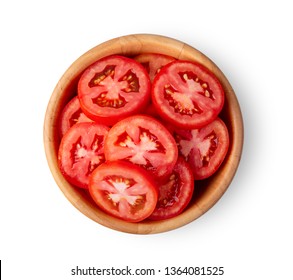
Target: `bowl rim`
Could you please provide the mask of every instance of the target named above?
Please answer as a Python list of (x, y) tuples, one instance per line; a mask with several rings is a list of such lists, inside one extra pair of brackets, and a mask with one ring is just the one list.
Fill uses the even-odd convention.
[[(75, 207), (87, 217), (100, 224), (111, 229), (123, 232), (137, 234), (145, 234), (166, 232), (183, 226), (195, 220), (200, 217), (212, 207), (222, 196), (228, 188), (237, 170), (241, 158), (244, 136), (244, 128), (242, 114), (237, 98), (233, 89), (228, 80), (223, 73), (213, 61), (197, 49), (179, 40), (166, 36), (154, 34), (131, 34), (108, 40), (94, 47), (87, 51), (74, 61), (64, 73), (58, 82), (53, 91), (48, 104), (45, 116), (43, 130), (43, 137), (45, 152), (48, 164), (55, 181), (65, 196), (71, 203)], [(128, 56), (134, 56), (140, 53), (160, 53), (172, 56), (178, 59), (196, 61), (202, 64), (215, 74), (220, 81), (224, 89), (226, 97), (224, 106), (230, 121), (229, 126), (229, 132), (232, 139), (228, 153), (225, 160), (225, 164), (217, 171), (217, 175), (212, 177), (208, 183), (208, 191), (202, 194), (201, 198), (188, 207), (188, 209), (179, 215), (170, 219), (159, 221), (145, 221), (137, 223), (129, 223), (108, 215), (103, 212), (92, 202), (88, 199), (87, 195), (80, 190), (72, 186), (65, 180), (58, 167), (58, 158), (57, 154), (59, 138), (57, 133), (58, 127), (58, 119), (63, 106), (72, 96), (74, 89), (81, 74), (87, 67), (100, 58), (113, 54), (118, 54)]]

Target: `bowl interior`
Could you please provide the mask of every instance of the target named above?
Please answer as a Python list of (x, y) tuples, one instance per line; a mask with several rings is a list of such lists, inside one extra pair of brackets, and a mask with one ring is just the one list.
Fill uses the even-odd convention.
[[(219, 68), (206, 56), (196, 49), (182, 42), (175, 39), (158, 35), (144, 34), (138, 34), (134, 35), (129, 35), (113, 39), (103, 43), (91, 49), (76, 60), (67, 70), (56, 85), (49, 102), (46, 113), (44, 125), (44, 143), (47, 160), (51, 171), (57, 184), (69, 201), (80, 211), (85, 215), (96, 222), (112, 229), (124, 232), (139, 234), (157, 233), (171, 230), (182, 226), (196, 219), (202, 215), (214, 205), (221, 197), (229, 186), (237, 169), (241, 156), (243, 141), (243, 124), (241, 112), (236, 96), (229, 82)], [(101, 211), (95, 204), (87, 192), (71, 185), (64, 179), (58, 167), (57, 158), (58, 149), (60, 141), (58, 130), (58, 122), (61, 111), (67, 103), (76, 93), (77, 84), (80, 76), (87, 67), (98, 59), (111, 54), (118, 54), (128, 56), (132, 56), (148, 52), (152, 52), (165, 54), (180, 59), (200, 62), (213, 72), (221, 82), (225, 92), (225, 104), (220, 116), (225, 122), (228, 128), (230, 135), (230, 145), (228, 153), (218, 172), (208, 179), (197, 182), (195, 193), (191, 202), (186, 210), (178, 216), (167, 220), (159, 221), (145, 221), (137, 223), (132, 223), (126, 222), (108, 215)]]

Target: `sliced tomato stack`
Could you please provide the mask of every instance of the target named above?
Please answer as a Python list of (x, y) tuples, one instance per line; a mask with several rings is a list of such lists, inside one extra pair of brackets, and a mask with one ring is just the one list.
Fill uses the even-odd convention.
[(213, 175), (221, 165), (229, 148), (229, 135), (225, 123), (219, 118), (224, 102), (224, 92), (216, 76), (203, 66), (195, 62), (178, 60), (172, 57), (161, 54), (152, 54), (148, 53), (131, 58), (118, 55), (104, 57), (89, 66), (82, 74), (77, 87), (77, 95), (65, 106), (60, 118), (60, 132), (61, 140), (58, 155), (60, 169), (66, 179), (74, 186), (86, 189), (100, 209), (111, 215), (129, 222), (139, 222), (146, 219), (155, 220), (169, 219), (183, 213), (191, 200), (198, 180), (203, 180)]

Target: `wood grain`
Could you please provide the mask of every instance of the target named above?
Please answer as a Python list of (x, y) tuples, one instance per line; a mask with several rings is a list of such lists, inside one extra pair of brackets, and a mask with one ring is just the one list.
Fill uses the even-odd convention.
[[(47, 109), (44, 124), (44, 146), (49, 167), (57, 184), (67, 198), (78, 210), (91, 219), (102, 225), (115, 230), (136, 234), (150, 234), (163, 232), (175, 229), (185, 225), (193, 221), (201, 216), (213, 206), (222, 196), (229, 186), (237, 170), (242, 152), (244, 132), (242, 116), (239, 104), (236, 96), (229, 82), (225, 76), (215, 63), (202, 53), (193, 47), (175, 39), (159, 35), (145, 34), (134, 34), (113, 39), (103, 43), (91, 49), (77, 59), (67, 70), (60, 79), (55, 88), (50, 99)], [(133, 56), (147, 52), (154, 52), (169, 55), (179, 59), (183, 59), (200, 62), (212, 71), (218, 78), (224, 87), (226, 98), (225, 105), (221, 115), (228, 127), (230, 134), (230, 147), (225, 160), (218, 172), (211, 178), (198, 183), (200, 191), (196, 193), (188, 208), (180, 216), (163, 221), (145, 221), (138, 223), (128, 223), (108, 215), (101, 211), (94, 203), (85, 191), (74, 187), (65, 180), (60, 172), (57, 162), (57, 153), (60, 140), (58, 134), (58, 122), (60, 114), (64, 106), (76, 93), (76, 85), (81, 74), (87, 67), (100, 58), (112, 54), (119, 54), (127, 56)]]

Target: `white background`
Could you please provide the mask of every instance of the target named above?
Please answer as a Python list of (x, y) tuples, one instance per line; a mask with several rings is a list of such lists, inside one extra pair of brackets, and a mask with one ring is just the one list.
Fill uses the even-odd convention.
[[(2, 262), (2, 276), (4, 280), (14, 279), (122, 279), (118, 277), (72, 277), (69, 271), (77, 265), (84, 268), (91, 266), (103, 268), (111, 267), (154, 268), (164, 270), (164, 266), (223, 266), (226, 274), (217, 277), (153, 276), (148, 279), (268, 279), (292, 279), (292, 242), (293, 148), (292, 103), (293, 51), (292, 28), (293, 24), (290, 1), (190, 1), (186, 0), (152, 1), (117, 0), (101, 1), (10, 1), (0, 1), (0, 28), (1, 32), (0, 55), (0, 115), (1, 127), (0, 148), (1, 175), (0, 184), (0, 258)], [(245, 143), (241, 163), (232, 184), (220, 201), (206, 214), (192, 223), (177, 230), (161, 234), (142, 236), (127, 234), (108, 229), (90, 220), (73, 207), (61, 193), (48, 168), (43, 147), (43, 124), (47, 103), (58, 80), (72, 62), (89, 49), (111, 38), (134, 33), (152, 33), (172, 37), (192, 45), (207, 55), (220, 67), (232, 84), (241, 106), (245, 125)]]

